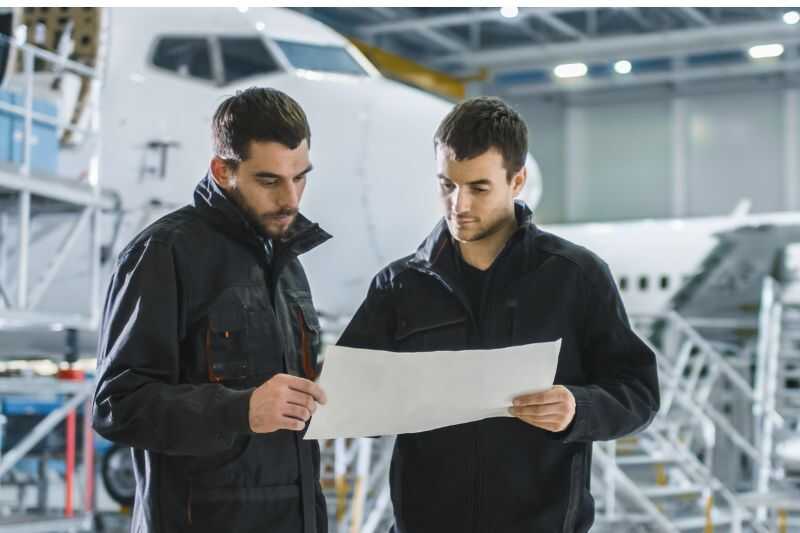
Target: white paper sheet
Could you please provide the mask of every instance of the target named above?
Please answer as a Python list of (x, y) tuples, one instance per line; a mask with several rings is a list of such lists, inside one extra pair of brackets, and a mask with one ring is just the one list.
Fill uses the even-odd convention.
[(475, 350), (403, 353), (330, 346), (326, 349), (323, 370), (318, 382), (327, 394), (328, 404), (319, 406), (310, 423), (305, 439), (319, 439), (389, 435), (417, 432), (499, 416), (510, 416), (507, 410), (515, 396), (549, 389), (553, 383), (561, 344), (560, 340), (491, 350)]

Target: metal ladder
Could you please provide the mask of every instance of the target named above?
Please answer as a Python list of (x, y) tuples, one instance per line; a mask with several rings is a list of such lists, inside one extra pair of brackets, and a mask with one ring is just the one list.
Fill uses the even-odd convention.
[(393, 519), (388, 480), (389, 470), (395, 437), (380, 437), (382, 438), (334, 439), (320, 442), (321, 454), (321, 482), (326, 499), (329, 513), (329, 530), (333, 533), (386, 533), (393, 523)]
[[(597, 530), (660, 531), (669, 532), (692, 531), (770, 531), (739, 500), (734, 486), (720, 480), (715, 471), (719, 441), (724, 440), (733, 448), (732, 458), (740, 456), (753, 464), (760, 464), (762, 455), (753, 432), (739, 429), (725, 407), (732, 402), (760, 411), (771, 424), (776, 421), (775, 411), (764, 405), (762, 394), (743, 365), (738, 365), (718, 346), (706, 339), (686, 320), (672, 311), (666, 316), (661, 340), (662, 350), (650, 345), (656, 354), (662, 390), (662, 408), (653, 423), (640, 434), (608, 443), (596, 443), (594, 451), (593, 491), (597, 499)], [(749, 345), (745, 345), (742, 358), (751, 357)]]
[[(742, 496), (741, 501), (754, 508), (758, 519), (773, 526), (772, 530), (782, 533), (800, 530), (800, 480), (787, 478), (786, 471), (775, 451), (775, 444), (790, 436), (798, 437), (800, 427), (800, 407), (798, 373), (800, 366), (800, 295), (797, 291), (799, 286), (782, 286), (771, 278), (766, 278), (761, 305), (760, 336), (759, 358), (756, 373), (761, 402), (754, 414), (757, 422), (760, 459), (756, 485), (753, 491)], [(764, 415), (773, 408), (779, 415), (775, 420)]]

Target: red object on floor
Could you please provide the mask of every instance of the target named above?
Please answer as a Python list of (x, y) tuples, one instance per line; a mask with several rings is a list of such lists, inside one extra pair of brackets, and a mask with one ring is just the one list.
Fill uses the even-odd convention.
[(59, 369), (56, 375), (57, 379), (66, 380), (80, 381), (85, 379), (85, 375), (83, 371), (78, 370), (70, 368), (64, 369)]
[[(65, 517), (74, 517), (74, 512), (73, 497), (76, 442), (76, 413), (73, 409), (66, 417), (66, 455), (65, 459), (66, 465), (65, 481), (66, 485), (65, 496)], [(76, 381), (81, 381), (86, 378), (82, 371), (71, 368), (67, 368), (58, 370), (56, 377), (61, 380)]]

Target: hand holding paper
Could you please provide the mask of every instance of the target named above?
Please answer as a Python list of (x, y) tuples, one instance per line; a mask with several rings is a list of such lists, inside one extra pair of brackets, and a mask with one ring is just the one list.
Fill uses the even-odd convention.
[(529, 424), (553, 432), (562, 431), (568, 427), (575, 415), (576, 404), (574, 396), (567, 388), (561, 385), (557, 385), (546, 391), (520, 396), (514, 399), (513, 406), (509, 411), (512, 415)]
[(414, 353), (400, 353), (333, 346), (327, 347), (323, 371), (318, 383), (327, 393), (328, 404), (319, 406), (310, 423), (305, 439), (317, 439), (387, 435), (417, 432), (499, 416), (510, 416), (509, 408), (516, 397), (551, 389), (556, 371), (561, 339), (556, 341), (490, 350), (473, 350)]

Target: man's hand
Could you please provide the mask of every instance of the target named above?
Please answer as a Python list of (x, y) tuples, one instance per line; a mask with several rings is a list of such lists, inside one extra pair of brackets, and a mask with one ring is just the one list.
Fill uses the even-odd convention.
[(283, 429), (301, 431), (316, 409), (317, 403), (326, 404), (326, 395), (320, 386), (310, 380), (285, 374), (277, 374), (257, 388), (250, 397), (249, 410), (249, 423), (252, 431), (258, 433), (268, 433)]
[(557, 432), (566, 429), (574, 418), (576, 406), (575, 399), (571, 392), (563, 386), (556, 385), (547, 391), (516, 397), (513, 401), (513, 406), (508, 410), (512, 415), (529, 424), (553, 432)]

